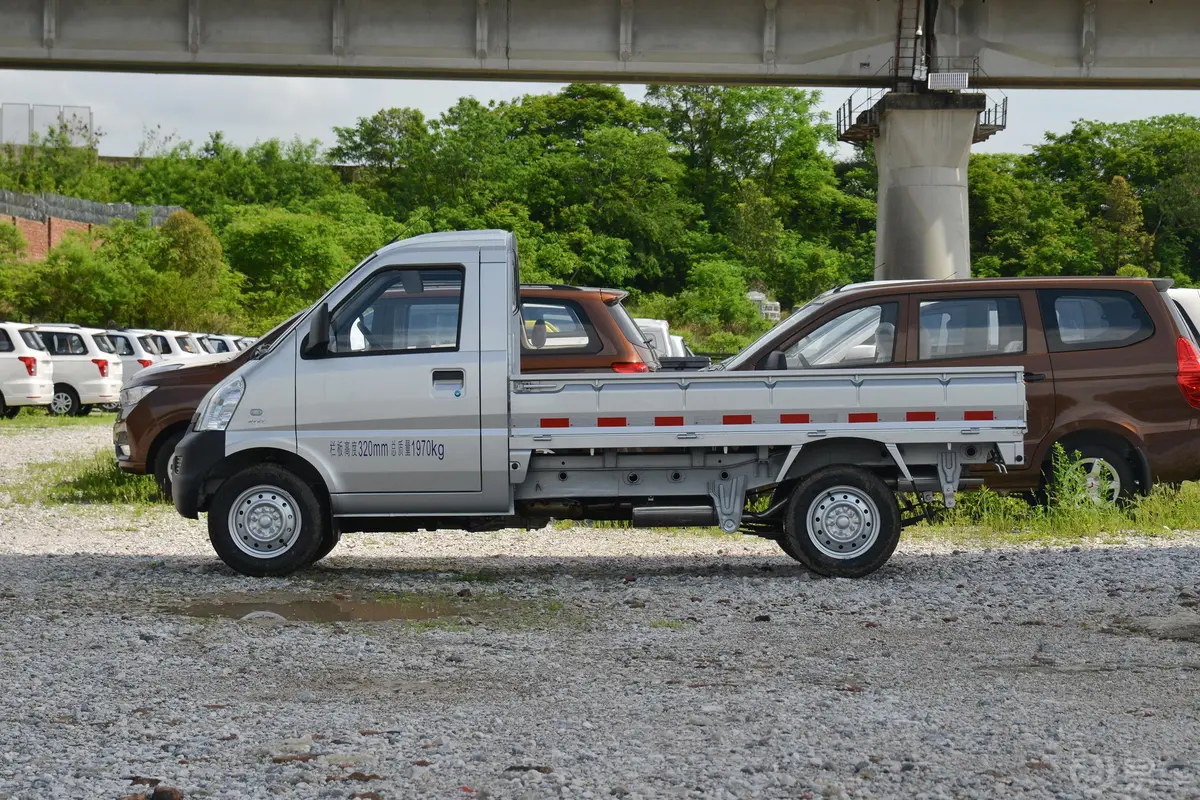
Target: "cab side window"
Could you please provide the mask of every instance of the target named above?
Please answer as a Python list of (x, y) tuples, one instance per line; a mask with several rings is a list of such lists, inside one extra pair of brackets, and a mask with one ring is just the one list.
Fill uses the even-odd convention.
[(336, 309), (332, 314), (329, 354), (366, 354), (433, 351), (453, 351), (458, 349), (461, 318), (463, 273), (458, 269), (436, 268), (395, 268), (381, 271), (363, 285), (359, 291)]
[(1025, 326), (1019, 298), (984, 298), (973, 297), (924, 301), (920, 302), (918, 343), (920, 360), (937, 360), (983, 356), (997, 354), (1016, 354), (1025, 352)]
[(894, 360), (898, 304), (893, 302), (870, 305), (852, 309), (826, 322), (791, 345), (784, 352), (788, 369), (828, 368), (891, 364)]

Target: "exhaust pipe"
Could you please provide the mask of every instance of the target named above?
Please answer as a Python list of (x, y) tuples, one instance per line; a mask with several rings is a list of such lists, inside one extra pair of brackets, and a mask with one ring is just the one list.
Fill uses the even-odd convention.
[(715, 510), (712, 506), (697, 505), (695, 506), (651, 506), (633, 507), (631, 514), (631, 524), (635, 527), (704, 527), (717, 525)]

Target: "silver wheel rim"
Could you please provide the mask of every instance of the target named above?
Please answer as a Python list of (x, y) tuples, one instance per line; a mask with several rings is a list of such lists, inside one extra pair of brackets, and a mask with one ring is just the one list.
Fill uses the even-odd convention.
[(72, 410), (74, 403), (70, 395), (65, 392), (57, 392), (53, 395), (50, 407), (52, 412), (56, 414), (66, 414)]
[(285, 553), (295, 544), (301, 529), (302, 518), (296, 503), (290, 494), (276, 487), (260, 485), (243, 492), (231, 506), (228, 517), (228, 528), (235, 544), (243, 553), (258, 559), (273, 559)]
[(832, 558), (842, 560), (855, 558), (863, 554), (877, 541), (879, 534), (879, 512), (873, 500), (861, 489), (849, 486), (836, 486), (824, 491), (811, 502), (806, 515), (806, 528), (810, 540), (821, 553)]
[[(1120, 476), (1116, 469), (1105, 459), (1097, 457), (1084, 457), (1079, 462), (1084, 472), (1085, 483), (1083, 497), (1098, 506), (1108, 505), (1116, 502), (1120, 495), (1122, 489)], [(1104, 490), (1107, 489), (1107, 497)]]

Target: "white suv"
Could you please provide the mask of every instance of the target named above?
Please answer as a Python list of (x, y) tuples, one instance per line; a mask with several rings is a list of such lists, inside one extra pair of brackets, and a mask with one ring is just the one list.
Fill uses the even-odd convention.
[(140, 335), (132, 331), (122, 330), (109, 330), (107, 334), (123, 364), (123, 378), (127, 380), (142, 369), (146, 368), (162, 359), (151, 337), (144, 334)]
[(43, 343), (33, 327), (16, 323), (0, 322), (0, 418), (11, 419), (18, 414), (21, 406), (32, 405), (49, 405), (53, 390), (53, 365)]
[(130, 332), (151, 342), (161, 356), (162, 361), (170, 362), (181, 361), (188, 362), (192, 359), (200, 358), (208, 355), (200, 345), (193, 334), (183, 331), (157, 330), (131, 330)]
[(81, 415), (89, 413), (93, 405), (106, 405), (118, 402), (123, 373), (122, 363), (104, 330), (68, 325), (38, 325), (36, 329), (52, 358), (54, 365), (54, 387), (49, 412), (56, 415)]

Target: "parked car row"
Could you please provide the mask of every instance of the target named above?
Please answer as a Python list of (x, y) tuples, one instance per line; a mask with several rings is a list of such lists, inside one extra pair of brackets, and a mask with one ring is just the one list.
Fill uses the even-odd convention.
[[(661, 368), (771, 371), (890, 367), (1024, 366), (1029, 409), (1025, 465), (1002, 472), (980, 468), (971, 480), (1001, 491), (1042, 492), (1055, 443), (1081, 455), (1088, 472), (1089, 489), (1097, 501), (1125, 499), (1148, 490), (1155, 482), (1200, 479), (1200, 330), (1200, 290), (1170, 288), (1170, 281), (1126, 278), (1025, 278), (954, 281), (871, 282), (836, 288), (812, 300), (739, 354), (714, 366), (693, 354), (662, 320), (632, 319), (623, 307), (624, 291), (524, 284), (520, 291), (522, 315), (521, 367), (522, 373), (651, 372)], [(170, 491), (167, 461), (208, 389), (255, 355), (254, 348), (224, 362), (132, 376), (127, 380), (114, 436), (120, 467), (131, 472), (153, 472), (165, 493)], [(419, 296), (389, 291), (363, 313), (344, 346), (352, 350), (384, 338), (389, 348), (414, 349), (435, 342), (443, 325), (437, 292), (428, 286)], [(267, 350), (285, 323), (260, 340)]]
[(0, 322), (0, 418), (12, 418), (25, 406), (43, 406), (53, 415), (87, 415), (95, 406), (116, 411), (123, 381), (144, 369), (158, 364), (195, 362), (221, 354), (225, 357), (242, 350), (253, 341), (242, 337), (142, 329), (100, 329), (65, 323), (46, 323), (32, 324)]

